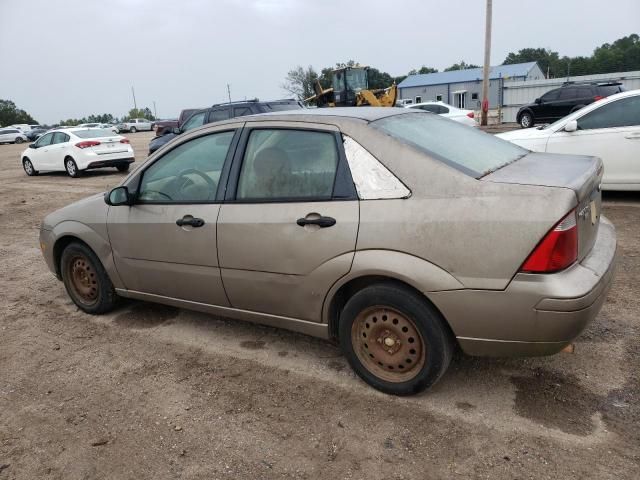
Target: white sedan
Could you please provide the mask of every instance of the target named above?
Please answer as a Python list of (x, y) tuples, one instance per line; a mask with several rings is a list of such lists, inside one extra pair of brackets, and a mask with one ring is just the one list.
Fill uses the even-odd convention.
[(615, 94), (593, 103), (551, 124), (534, 129), (523, 129), (496, 135), (533, 151), (544, 152), (591, 155), (600, 157), (604, 165), (602, 184), (603, 190), (640, 190), (640, 89)]
[(33, 143), (22, 153), (22, 165), (28, 176), (38, 175), (39, 171), (65, 171), (72, 177), (78, 177), (83, 170), (106, 167), (114, 167), (123, 172), (128, 171), (130, 163), (134, 162), (134, 152), (128, 139), (105, 129), (88, 128), (68, 128), (49, 132)]
[(406, 105), (405, 108), (419, 109), (431, 112), (464, 124), (470, 126), (476, 127), (477, 125), (474, 118), (475, 116), (474, 111), (470, 110), (462, 109), (452, 106), (441, 101), (435, 101), (433, 102), (425, 102)]

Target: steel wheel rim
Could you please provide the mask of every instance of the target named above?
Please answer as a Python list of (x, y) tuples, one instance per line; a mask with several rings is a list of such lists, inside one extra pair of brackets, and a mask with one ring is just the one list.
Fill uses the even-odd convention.
[(529, 127), (530, 125), (530, 119), (528, 115), (524, 115), (522, 119), (522, 123), (524, 127)]
[(33, 169), (33, 167), (30, 161), (28, 160), (27, 159), (24, 163), (24, 167), (27, 173), (30, 174), (32, 173)]
[(93, 305), (98, 299), (99, 292), (98, 289), (98, 279), (94, 268), (89, 260), (84, 255), (74, 255), (68, 262), (69, 284), (76, 298), (82, 303), (86, 305)]
[(361, 364), (370, 372), (383, 380), (394, 383), (406, 382), (414, 378), (422, 369), (426, 360), (426, 345), (414, 321), (404, 314), (387, 306), (373, 306), (362, 311), (353, 322), (351, 332), (351, 340), (354, 351)]

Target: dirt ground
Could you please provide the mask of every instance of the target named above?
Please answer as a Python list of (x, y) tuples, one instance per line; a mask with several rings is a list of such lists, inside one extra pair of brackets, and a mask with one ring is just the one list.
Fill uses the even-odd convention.
[[(355, 377), (337, 348), (329, 343), (288, 332), (140, 302), (124, 302), (113, 314), (97, 317), (83, 314), (72, 304), (62, 286), (47, 269), (38, 248), (38, 227), (44, 215), (77, 199), (116, 185), (124, 176), (113, 169), (93, 172), (74, 180), (61, 173), (27, 177), (18, 163), (22, 145), (0, 145), (0, 479), (139, 479), (143, 478), (236, 479), (282, 478), (299, 479), (445, 479), (454, 478), (533, 479), (561, 478), (640, 479), (640, 298), (637, 280), (640, 276), (640, 194), (606, 195), (604, 212), (618, 228), (620, 260), (617, 278), (600, 316), (577, 341), (576, 353), (536, 359), (490, 359), (456, 356), (449, 371), (431, 392), (413, 398), (395, 398), (378, 393)], [(139, 161), (144, 160), (150, 133), (130, 134)]]

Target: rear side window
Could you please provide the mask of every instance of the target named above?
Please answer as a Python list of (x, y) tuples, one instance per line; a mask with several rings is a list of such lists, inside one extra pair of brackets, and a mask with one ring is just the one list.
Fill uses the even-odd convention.
[(598, 95), (604, 97), (609, 96), (620, 92), (625, 90), (619, 85), (604, 85), (602, 86), (598, 86)]
[(238, 183), (237, 200), (262, 200), (266, 201), (289, 200), (314, 200), (331, 199), (338, 165), (338, 153), (335, 134), (326, 132), (280, 129), (252, 130), (247, 145)]
[(68, 142), (70, 137), (66, 134), (62, 132), (56, 132), (53, 137), (53, 141), (50, 143), (55, 144), (56, 144)]
[(234, 117), (237, 117), (247, 115), (251, 115), (252, 113), (251, 108), (247, 107), (235, 107), (234, 110)]
[(565, 88), (561, 90), (559, 98), (561, 100), (571, 100), (576, 98), (581, 95), (580, 94), (579, 89), (575, 88)]
[(392, 137), (417, 149), (475, 178), (479, 178), (493, 171), (526, 155), (529, 151), (516, 145), (483, 132), (443, 118), (439, 116), (416, 112), (391, 116), (372, 122), (370, 125), (383, 131)]

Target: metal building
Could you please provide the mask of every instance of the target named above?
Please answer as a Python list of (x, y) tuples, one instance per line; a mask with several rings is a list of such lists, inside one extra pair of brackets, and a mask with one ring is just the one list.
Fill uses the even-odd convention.
[[(410, 75), (398, 85), (400, 99), (418, 103), (428, 101), (442, 101), (457, 107), (475, 110), (481, 108), (482, 94), (482, 82), (483, 72), (481, 68), (425, 74)], [(505, 80), (526, 81), (544, 79), (544, 75), (536, 62), (495, 66), (490, 69), (489, 102), (490, 108), (495, 108), (502, 105), (502, 96), (503, 84)]]

